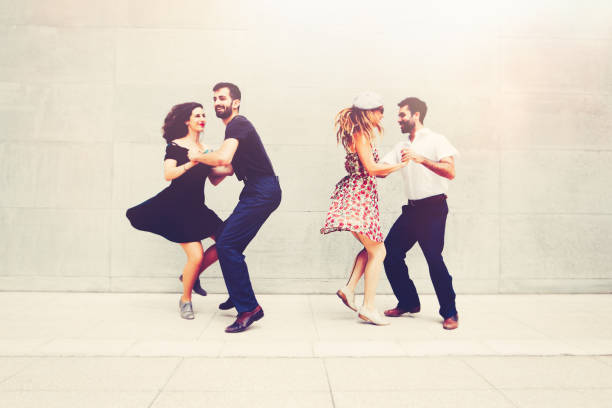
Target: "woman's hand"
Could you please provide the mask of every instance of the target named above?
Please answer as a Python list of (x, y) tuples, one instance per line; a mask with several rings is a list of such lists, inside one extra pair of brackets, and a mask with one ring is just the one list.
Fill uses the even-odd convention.
[(188, 157), (190, 161), (196, 163), (198, 162), (197, 158), (199, 158), (203, 152), (198, 149), (191, 148), (193, 149), (189, 149), (188, 153)]
[(424, 162), (425, 161), (425, 157), (414, 152), (414, 150), (407, 148), (405, 148), (401, 150), (402, 156), (402, 162), (408, 162), (411, 160), (418, 164), (420, 164)]
[(191, 162), (197, 161), (196, 159), (200, 156), (201, 152), (199, 149), (196, 149), (192, 148), (188, 150), (188, 157)]

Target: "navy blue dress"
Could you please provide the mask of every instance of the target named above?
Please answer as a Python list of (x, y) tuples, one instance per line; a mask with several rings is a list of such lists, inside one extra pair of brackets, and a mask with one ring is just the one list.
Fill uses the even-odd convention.
[[(204, 190), (205, 182), (211, 171), (211, 167), (204, 164), (199, 163), (178, 178), (172, 180), (170, 185), (155, 196), (138, 205), (127, 210), (126, 215), (133, 227), (139, 230), (151, 232), (160, 235), (173, 242), (183, 243), (200, 241), (215, 234), (222, 224), (222, 220), (210, 209), (205, 205)], [(187, 154), (188, 150), (173, 143), (167, 145), (165, 159), (173, 159), (177, 161), (177, 167), (189, 161)]]

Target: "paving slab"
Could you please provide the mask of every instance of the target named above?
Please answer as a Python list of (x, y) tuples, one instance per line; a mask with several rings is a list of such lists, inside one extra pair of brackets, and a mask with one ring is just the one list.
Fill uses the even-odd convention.
[(80, 358), (45, 358), (36, 358), (23, 369), (0, 384), (0, 391), (18, 391), (27, 390), (50, 391), (60, 390), (67, 391), (81, 390), (104, 391), (132, 391), (155, 390), (160, 389), (168, 380), (180, 361), (172, 358), (156, 358), (152, 359), (92, 357)]
[(157, 391), (94, 391), (90, 390), (70, 391), (48, 391), (28, 390), (26, 391), (0, 391), (0, 406), (4, 407), (21, 408), (60, 408), (86, 406), (89, 408), (148, 408), (157, 395)]
[(575, 407), (588, 408), (600, 408), (609, 406), (612, 399), (612, 389), (573, 389), (569, 390), (549, 389), (534, 389), (530, 390), (503, 390), (503, 394), (519, 408), (571, 408)]
[(165, 388), (171, 391), (222, 391), (226, 390), (257, 391), (269, 389), (279, 391), (325, 391), (329, 389), (325, 376), (325, 368), (323, 362), (318, 359), (275, 358), (192, 358), (184, 360)]
[(188, 408), (216, 407), (231, 408), (242, 408), (246, 407), (259, 408), (279, 407), (296, 408), (334, 408), (330, 393), (326, 391), (276, 391), (271, 389), (255, 391), (246, 391), (234, 390), (230, 392), (224, 391), (164, 391), (159, 396), (151, 408), (173, 408), (177, 407)]
[(123, 353), (124, 356), (141, 357), (153, 357), (157, 356), (180, 357), (188, 357), (192, 356), (199, 357), (218, 357), (225, 343), (218, 341), (205, 341), (189, 340), (183, 341), (161, 340), (139, 340), (132, 344), (130, 348)]
[(515, 408), (514, 404), (507, 399), (503, 394), (495, 390), (443, 390), (427, 390), (387, 391), (354, 391), (350, 392), (342, 391), (334, 392), (334, 403), (336, 408), (369, 408), (379, 406), (387, 408), (436, 408), (443, 407), (466, 408), (492, 407), (501, 408)]
[(332, 389), (340, 391), (359, 391), (363, 390), (384, 391), (419, 389), (438, 389), (442, 390), (453, 389), (457, 390), (464, 389), (481, 390), (491, 388), (491, 385), (469, 366), (459, 359), (451, 359), (430, 357), (426, 358), (395, 357), (393, 358), (368, 358), (366, 365), (361, 359), (353, 358), (334, 358), (326, 359), (326, 365)]
[(0, 383), (5, 381), (18, 373), (24, 369), (32, 363), (32, 359), (28, 358), (0, 358)]
[(464, 361), (497, 389), (506, 389), (579, 388), (612, 388), (612, 367), (594, 357), (568, 356), (559, 356), (532, 358), (525, 356), (515, 357), (465, 357)]

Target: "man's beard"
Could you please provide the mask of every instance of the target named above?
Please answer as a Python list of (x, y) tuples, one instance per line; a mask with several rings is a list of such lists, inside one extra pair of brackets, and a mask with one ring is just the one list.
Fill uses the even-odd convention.
[(404, 133), (411, 133), (415, 126), (415, 124), (410, 122), (403, 122), (400, 124), (401, 132)]
[(232, 111), (231, 107), (227, 106), (229, 107), (222, 107), (222, 109), (216, 109), (215, 107), (215, 113), (218, 118), (225, 119), (232, 115)]

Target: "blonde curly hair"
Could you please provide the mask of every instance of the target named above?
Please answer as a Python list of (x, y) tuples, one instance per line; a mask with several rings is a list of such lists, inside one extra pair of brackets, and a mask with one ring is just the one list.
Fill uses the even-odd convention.
[(354, 107), (350, 107), (341, 110), (335, 117), (335, 122), (337, 141), (338, 144), (342, 143), (346, 150), (351, 150), (354, 145), (354, 134), (359, 131), (364, 135), (370, 144), (377, 138), (373, 130), (376, 129), (382, 138), (383, 132), (383, 128), (379, 123), (375, 124), (374, 112), (379, 109), (365, 110)]

